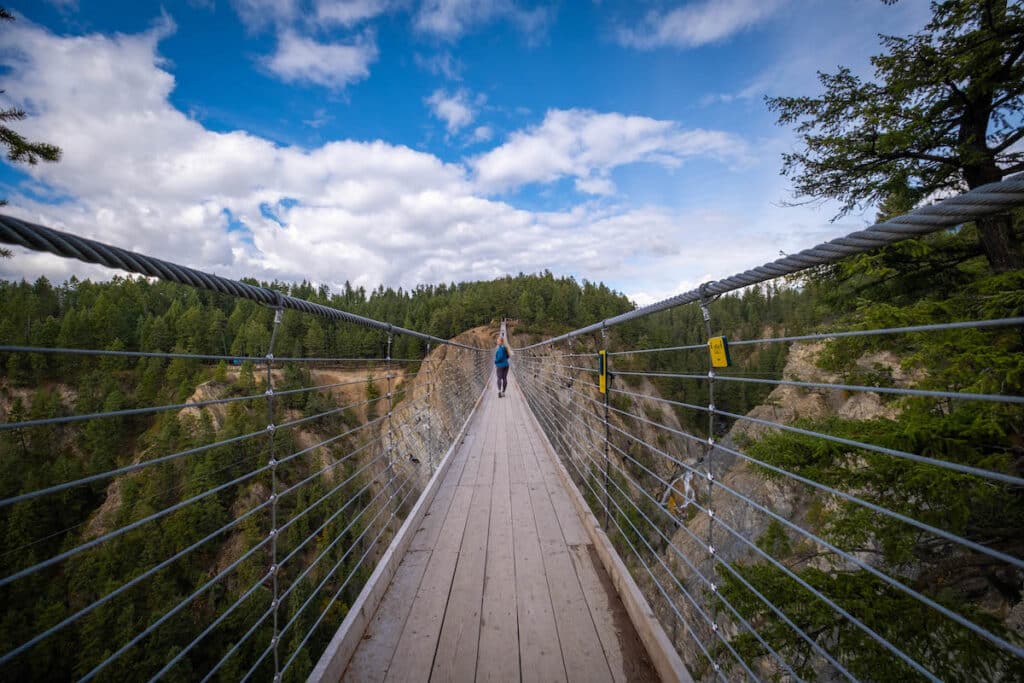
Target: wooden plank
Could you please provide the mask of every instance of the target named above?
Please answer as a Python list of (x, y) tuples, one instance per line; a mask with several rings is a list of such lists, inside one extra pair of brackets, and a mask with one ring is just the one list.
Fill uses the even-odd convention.
[(586, 601), (545, 486), (540, 482), (529, 488), (548, 585), (552, 587), (550, 596), (555, 617), (564, 664), (570, 681), (588, 682), (612, 681), (612, 676)]
[(339, 680), (355, 651), (368, 624), (377, 610), (420, 524), (452, 466), (459, 456), (457, 445), (466, 433), (483, 398), (483, 393), (476, 401), (474, 412), (468, 416), (429, 482), (365, 584), (309, 676), (310, 681)]
[(656, 681), (658, 677), (615, 590), (614, 586), (603, 567), (592, 544), (569, 547), (571, 558), (612, 675), (616, 683)]
[(518, 681), (520, 677), (519, 646), (519, 627), (516, 603), (515, 560), (513, 549), (512, 514), (510, 491), (510, 462), (513, 457), (512, 436), (506, 427), (496, 438), (495, 463), (492, 493), (480, 636), (476, 677), (478, 681)]
[(343, 681), (363, 682), (384, 682), (389, 663), (396, 648), (414, 598), (417, 593), (431, 553), (422, 550), (407, 552), (392, 581), (384, 598), (361, 640), (342, 678)]
[(432, 553), (389, 667), (386, 681), (413, 681), (428, 680), (450, 590), (459, 548), (465, 528), (473, 491), (472, 487), (458, 486), (436, 546)]
[(518, 623), (523, 627), (520, 631), (520, 652), (521, 678), (523, 682), (542, 681), (566, 681), (566, 675), (538, 538), (531, 508), (530, 494), (526, 484), (512, 483), (510, 495), (512, 511)]
[(491, 502), (491, 484), (494, 466), (493, 448), (496, 428), (493, 412), (489, 410), (485, 438), (473, 448), (477, 456), (478, 470), (468, 519), (458, 554), (458, 558), (434, 658), (431, 679), (441, 681), (469, 681), (475, 679), (488, 540), (488, 532)]
[[(568, 472), (561, 463), (557, 463), (557, 470), (565, 489), (584, 524), (603, 565), (607, 571), (638, 635), (645, 647), (657, 672), (662, 680), (692, 683), (692, 678), (637, 585), (573, 482)], [(533, 422), (539, 425), (533, 416)]]

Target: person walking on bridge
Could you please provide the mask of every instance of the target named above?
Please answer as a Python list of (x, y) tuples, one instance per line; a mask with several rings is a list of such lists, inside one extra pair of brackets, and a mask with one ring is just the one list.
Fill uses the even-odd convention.
[(504, 396), (505, 391), (507, 388), (507, 377), (509, 369), (511, 355), (508, 349), (505, 345), (504, 338), (499, 337), (497, 341), (497, 346), (494, 360), (496, 371), (499, 398)]

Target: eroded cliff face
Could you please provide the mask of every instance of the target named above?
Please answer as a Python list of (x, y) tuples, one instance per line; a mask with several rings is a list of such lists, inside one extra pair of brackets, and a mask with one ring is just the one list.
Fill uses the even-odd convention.
[[(481, 326), (464, 332), (452, 341), (483, 348), (485, 352), (474, 352), (446, 345), (433, 349), (414, 377), (397, 386), (394, 391), (397, 401), (391, 419), (394, 447), (388, 457), (389, 466), (400, 474), (400, 478), (411, 477), (418, 490), (409, 499), (415, 500), (431, 478), (473, 409), (494, 368), (490, 352), (497, 332), (496, 326)], [(385, 419), (379, 428), (385, 445), (388, 441), (388, 423)]]

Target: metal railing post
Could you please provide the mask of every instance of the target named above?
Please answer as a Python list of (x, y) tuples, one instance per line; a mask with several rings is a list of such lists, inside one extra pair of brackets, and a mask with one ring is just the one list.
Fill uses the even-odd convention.
[(607, 353), (607, 328), (603, 325), (601, 329), (602, 344), (604, 352), (603, 357), (605, 381), (606, 385), (604, 389), (604, 428), (605, 432), (604, 455), (604, 483), (605, 505), (604, 526), (607, 533), (610, 527), (610, 494), (609, 490), (610, 448), (609, 398), (611, 393), (608, 384), (612, 378), (609, 369), (610, 358)]
[(432, 382), (433, 378), (432, 363), (430, 359), (431, 344), (428, 340), (426, 347), (425, 361), (427, 366), (426, 375), (426, 384), (427, 388), (425, 401), (426, 405), (427, 421), (427, 437), (426, 441), (428, 466), (433, 468), (434, 464), (432, 437), (432, 411), (430, 401), (433, 391)]
[[(714, 527), (715, 523), (714, 496), (715, 475), (713, 458), (715, 449), (715, 419), (714, 386), (715, 372), (709, 352), (707, 359), (708, 367), (708, 428), (703, 457), (707, 482), (707, 509), (708, 517), (707, 548), (709, 567), (708, 576), (714, 577), (715, 568)], [(711, 313), (708, 305), (713, 299), (708, 296), (706, 291), (707, 283), (700, 286), (700, 307), (705, 326), (705, 339), (710, 340), (712, 333)], [(710, 602), (712, 632), (718, 633), (718, 600)], [(718, 597), (718, 584), (712, 579), (710, 586), (712, 592)], [(721, 671), (717, 661), (712, 663), (716, 672)]]
[(273, 650), (274, 672), (274, 682), (278, 683), (281, 679), (279, 648), (280, 641), (279, 610), (279, 570), (278, 543), (278, 484), (275, 439), (276, 427), (274, 423), (275, 411), (275, 396), (273, 388), (272, 367), (274, 345), (283, 316), (283, 309), (280, 305), (280, 295), (278, 292), (278, 305), (274, 307), (274, 317), (271, 335), (264, 361), (266, 370), (267, 424), (269, 459), (271, 478), (270, 508), (271, 528), (269, 532), (271, 547), (271, 565), (269, 571), (273, 594), (271, 604), (273, 631), (271, 643)]

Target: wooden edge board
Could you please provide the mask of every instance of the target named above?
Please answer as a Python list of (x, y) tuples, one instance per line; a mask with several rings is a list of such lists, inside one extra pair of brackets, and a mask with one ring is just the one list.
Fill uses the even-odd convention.
[(307, 683), (335, 683), (340, 680), (377, 609), (396, 571), (451, 465), (456, 449), (462, 440), (470, 422), (478, 409), (490, 383), (488, 379), (475, 404), (418, 501), (404, 522), (347, 614), (345, 618), (307, 679)]
[(678, 681), (682, 683), (694, 683), (691, 676), (640, 589), (573, 481), (568, 471), (557, 455), (531, 408), (527, 404), (527, 410), (543, 439), (544, 446), (554, 461), (562, 484), (566, 490), (603, 563), (628, 614), (662, 681)]

